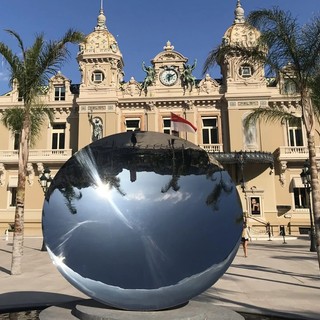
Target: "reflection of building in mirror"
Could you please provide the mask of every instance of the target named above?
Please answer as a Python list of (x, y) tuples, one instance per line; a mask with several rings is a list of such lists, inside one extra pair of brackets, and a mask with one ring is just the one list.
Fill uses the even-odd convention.
[(261, 213), (260, 201), (260, 197), (252, 197), (250, 198), (250, 202), (251, 214), (254, 215), (260, 215)]

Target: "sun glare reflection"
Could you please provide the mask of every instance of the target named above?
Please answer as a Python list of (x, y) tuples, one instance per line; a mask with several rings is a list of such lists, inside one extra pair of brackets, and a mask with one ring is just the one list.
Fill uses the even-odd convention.
[(64, 264), (65, 257), (63, 256), (58, 256), (55, 262), (55, 264), (58, 266), (62, 266), (60, 265)]
[(97, 194), (101, 197), (109, 199), (110, 191), (110, 186), (107, 184), (105, 184), (101, 182), (99, 183), (98, 183), (96, 188)]

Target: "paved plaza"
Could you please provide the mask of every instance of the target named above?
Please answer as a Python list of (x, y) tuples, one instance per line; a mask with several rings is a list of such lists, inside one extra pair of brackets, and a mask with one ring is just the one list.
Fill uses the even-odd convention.
[[(290, 319), (320, 319), (320, 273), (316, 253), (309, 251), (310, 245), (308, 237), (289, 239), (285, 245), (281, 238), (275, 238), (271, 241), (265, 240), (253, 241), (249, 243), (249, 256), (244, 258), (241, 246), (236, 257), (230, 267), (221, 279), (213, 286), (194, 300), (229, 308), (233, 310), (248, 313), (284, 316)], [(10, 309), (49, 306), (71, 301), (81, 298), (90, 299), (85, 295), (78, 291), (63, 278), (52, 263), (47, 253), (40, 251), (42, 243), (42, 238), (26, 238), (23, 262), (23, 274), (18, 276), (10, 276), (12, 237), (7, 242), (4, 238), (0, 238), (0, 313)]]

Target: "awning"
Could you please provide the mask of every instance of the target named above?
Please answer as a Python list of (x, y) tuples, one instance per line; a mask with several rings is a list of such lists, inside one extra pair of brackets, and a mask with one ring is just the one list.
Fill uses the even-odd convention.
[(9, 177), (8, 186), (10, 188), (17, 187), (18, 185), (18, 176), (11, 176)]
[(239, 162), (239, 158), (241, 155), (243, 163), (253, 163), (268, 164), (272, 166), (273, 166), (274, 161), (273, 154), (269, 152), (253, 151), (242, 151), (236, 152), (212, 152), (211, 154), (222, 164), (238, 164)]

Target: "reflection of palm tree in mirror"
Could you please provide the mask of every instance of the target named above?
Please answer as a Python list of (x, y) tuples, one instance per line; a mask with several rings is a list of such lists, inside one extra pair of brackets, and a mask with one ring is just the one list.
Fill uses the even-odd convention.
[(212, 206), (214, 210), (218, 210), (219, 208), (218, 203), (220, 198), (222, 194), (222, 192), (226, 192), (224, 193), (229, 194), (233, 191), (233, 187), (232, 180), (228, 181), (223, 177), (222, 170), (216, 167), (210, 167), (207, 173), (207, 179), (209, 179), (216, 182), (216, 183), (213, 188), (213, 189), (207, 197), (206, 202), (207, 206)]
[(66, 200), (66, 205), (72, 215), (77, 213), (77, 209), (74, 204), (74, 200), (79, 200), (82, 198), (82, 194), (81, 191), (77, 190), (72, 186), (69, 184), (64, 188), (60, 189), (60, 191), (65, 198)]
[(184, 162), (184, 152), (182, 152), (182, 161), (179, 161), (179, 159), (176, 159), (175, 150), (172, 144), (172, 177), (165, 187), (161, 188), (161, 193), (165, 193), (169, 191), (172, 187), (172, 190), (176, 192), (179, 191), (180, 187), (178, 183), (180, 176), (180, 174), (177, 174), (183, 172)]
[(176, 192), (177, 191), (181, 188), (180, 187), (178, 184), (178, 181), (180, 177), (181, 176), (176, 175), (172, 175), (172, 179), (169, 182), (165, 187), (161, 188), (161, 192), (164, 193), (165, 193), (171, 189), (172, 187), (172, 190)]
[(103, 178), (101, 179), (103, 183), (104, 183), (109, 186), (110, 189), (114, 188), (115, 189), (123, 196), (127, 195), (126, 194), (125, 192), (121, 190), (120, 185), (120, 178), (116, 176), (108, 174), (105, 174)]

